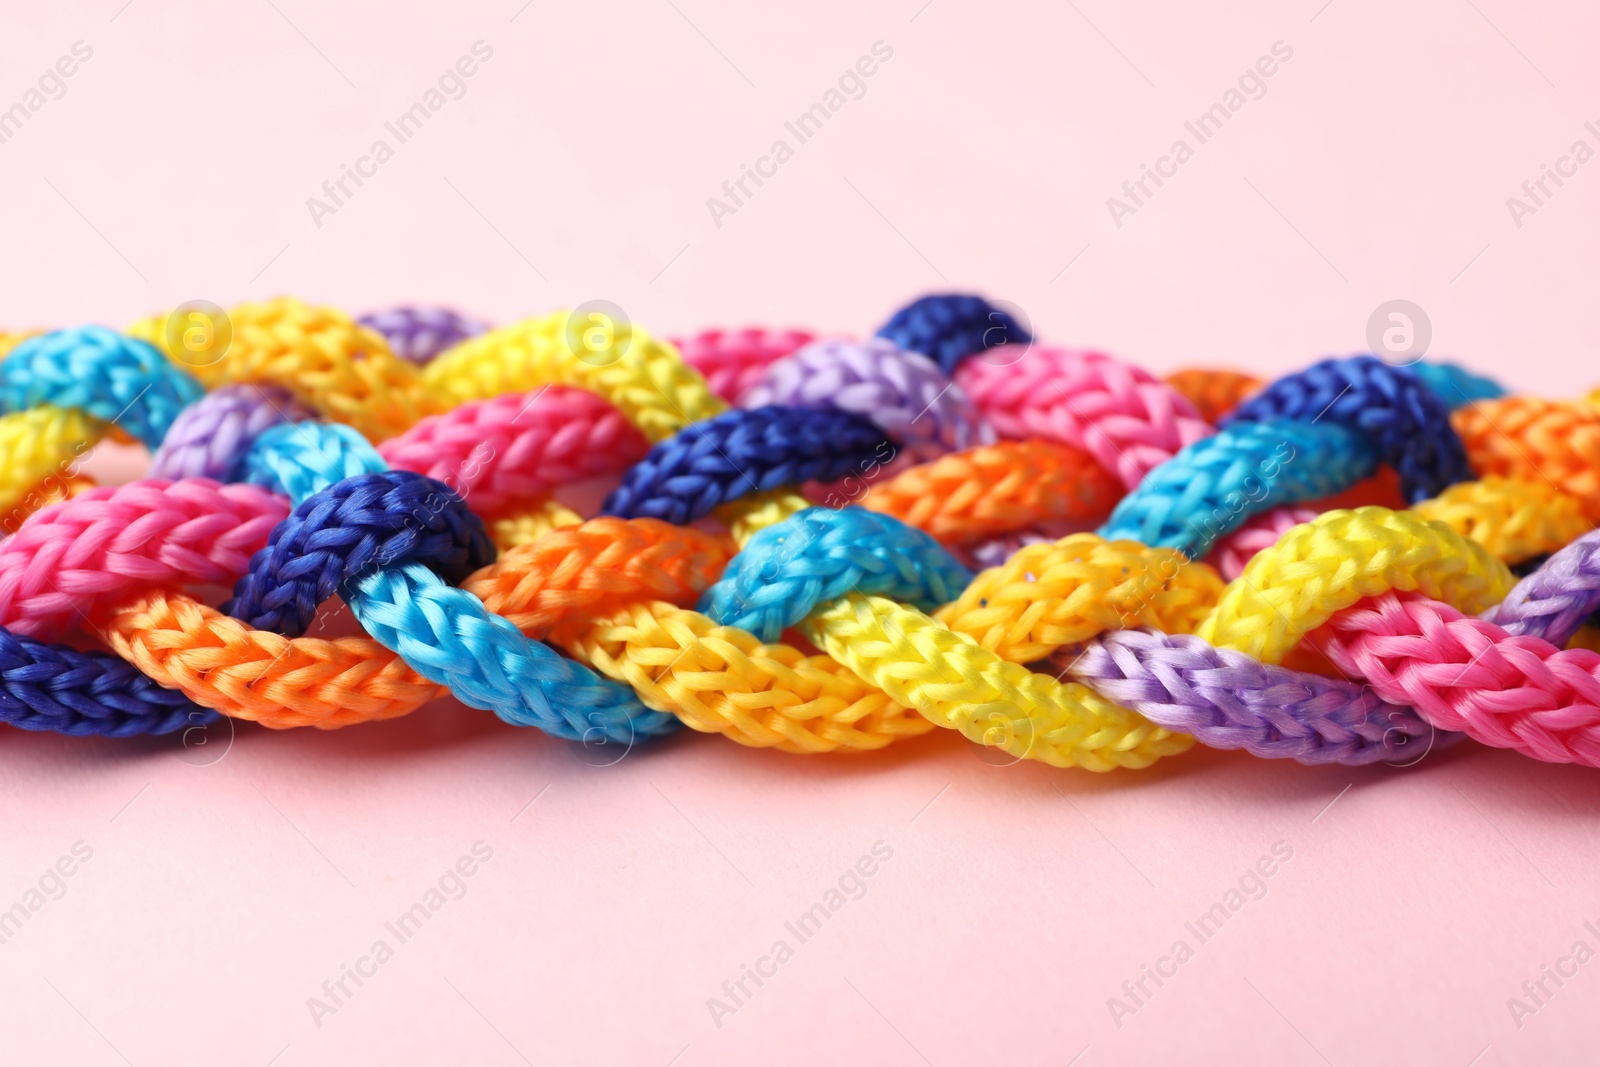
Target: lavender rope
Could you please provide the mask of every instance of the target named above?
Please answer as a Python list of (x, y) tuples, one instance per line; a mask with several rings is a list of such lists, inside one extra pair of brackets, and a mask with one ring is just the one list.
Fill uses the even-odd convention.
[(149, 477), (173, 480), (189, 477), (205, 477), (226, 481), (259, 434), (280, 423), (314, 418), (314, 413), (284, 390), (274, 386), (230, 385), (214, 390), (179, 413), (151, 461)]
[(863, 341), (833, 340), (815, 342), (772, 364), (760, 380), (739, 397), (740, 406), (750, 408), (766, 405), (813, 408), (831, 408), (864, 415), (922, 459), (995, 441), (994, 430), (983, 420), (968, 397), (932, 360), (877, 337)]
[(1199, 637), (1134, 630), (1103, 633), (1078, 652), (1063, 648), (1051, 658), (1050, 665), (1164, 727), (1193, 735), (1208, 747), (1243, 749), (1264, 758), (1288, 758), (1307, 764), (1413, 763), (1429, 750), (1459, 741), (1462, 735), (1435, 729), (1412, 708), (1391, 704), (1356, 683), (1264, 664), (1245, 653), (1216, 648)]
[(1483, 617), (1513, 635), (1540, 637), (1559, 647), (1564, 646), (1600, 605), (1600, 529), (1584, 535), (1554, 554), (1540, 567), (1519, 582), (1502, 602), (1484, 613)]
[[(1417, 739), (1429, 737), (1433, 747), (1459, 739), (1459, 735), (1431, 731), (1414, 710), (1385, 703), (1363, 686), (1259, 663), (1243, 653), (1216, 649), (1197, 637), (1138, 631), (1102, 633), (1076, 656), (1063, 649), (1050, 664), (1163, 726), (1189, 733), (1212, 747), (1245, 748), (1259, 756), (1286, 756), (1308, 763), (1358, 763), (1408, 761), (1417, 750)], [(1600, 529), (1578, 538), (1518, 583), (1503, 601), (1482, 615), (1514, 636), (1536, 636), (1563, 647), (1600, 605), (1600, 533)]]
[(488, 324), (444, 308), (402, 306), (361, 316), (357, 322), (382, 334), (395, 354), (413, 363), (425, 364), (447, 349), (488, 329)]

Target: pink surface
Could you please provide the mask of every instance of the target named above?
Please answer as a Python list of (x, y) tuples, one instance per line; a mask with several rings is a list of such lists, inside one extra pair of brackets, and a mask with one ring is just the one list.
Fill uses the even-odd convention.
[[(1594, 243), (1600, 164), (1583, 165), (1517, 226), (1506, 200), (1595, 133), (1594, 15), (1576, 5), (1305, 3), (984, 5), (953, 1), (736, 5), (687, 0), (592, 4), (100, 3), (14, 6), (0, 41), (0, 109), (82, 39), (94, 54), (0, 149), (6, 210), (0, 324), (10, 328), (128, 319), (195, 298), (227, 304), (286, 292), (360, 312), (407, 301), (446, 302), (497, 321), (604, 298), (663, 335), (749, 323), (859, 333), (926, 289), (974, 288), (1013, 302), (1052, 343), (1100, 348), (1157, 371), (1199, 363), (1271, 373), (1362, 347), (1372, 309), (1394, 297), (1417, 301), (1432, 317), (1434, 347), (1532, 394), (1573, 395), (1595, 384)], [(576, 750), (443, 702), (404, 720), (331, 734), (220, 727), (208, 746), (0, 736), (0, 793), (7, 811), (0, 908), (64, 886), (0, 947), (5, 1062), (82, 1064), (631, 1063), (1133, 1064), (1145, 1062), (1539, 1064), (1590, 1061), (1600, 965), (1589, 961), (1536, 1004), (1522, 986), (1600, 933), (1593, 855), (1600, 776), (1467, 745), (1407, 769), (1317, 770), (1206, 751), (1113, 777), (1004, 765), (947, 734), (862, 758), (799, 759), (693, 735), (597, 768)], [(305, 205), (481, 39), (494, 56), (319, 229)], [(1278, 40), (1294, 53), (1119, 229), (1105, 201), (1160, 156)], [(784, 130), (880, 40), (894, 53), (805, 145)], [(804, 945), (787, 928), (881, 840), (893, 854)], [(481, 840), (492, 853), (408, 943), (385, 930)], [(1281, 841), (1293, 854), (1206, 944), (1187, 929)], [(383, 937), (398, 949), (338, 1011), (315, 1022), (306, 1002)], [(782, 137), (795, 153), (718, 227), (705, 202)], [(734, 1014), (714, 1020), (706, 1003), (783, 938), (795, 952)], [(1133, 1015), (1114, 1020), (1106, 1002), (1184, 939), (1195, 952)]]

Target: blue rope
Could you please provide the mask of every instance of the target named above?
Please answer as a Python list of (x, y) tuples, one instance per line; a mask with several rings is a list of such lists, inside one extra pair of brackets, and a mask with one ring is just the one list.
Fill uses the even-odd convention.
[(296, 637), (307, 631), (319, 604), (339, 591), (350, 579), (376, 567), (418, 562), (437, 572), (448, 584), (457, 585), (474, 571), (493, 562), (497, 553), (481, 519), (444, 483), (411, 471), (389, 471), (353, 476), (311, 495), (273, 529), (267, 545), (252, 557), (249, 571), (236, 582), (233, 599), (221, 609), (256, 628)]
[[(524, 636), (509, 620), (488, 611), (479, 597), (448, 585), (422, 562), (381, 564), (344, 582), (343, 595), (363, 628), (428, 680), (448, 687), (464, 704), (492, 711), (513, 725), (532, 726), (567, 740), (631, 743), (679, 729), (675, 716), (645, 708), (630, 687), (605, 679)], [(372, 445), (348, 427), (319, 423), (276, 426), (260, 435), (242, 463), (241, 472), (248, 480), (288, 494), (296, 504), (348, 477), (388, 468)]]
[(657, 445), (629, 471), (604, 504), (603, 513), (629, 518), (652, 517), (683, 526), (711, 512), (717, 506), (750, 494), (813, 480), (830, 481), (885, 461), (894, 454), (881, 429), (862, 415), (835, 410), (767, 406), (750, 409), (736, 409), (690, 425)]
[(818, 604), (834, 601), (851, 592), (884, 596), (929, 610), (957, 597), (974, 575), (928, 534), (891, 517), (851, 506), (837, 511), (824, 508), (807, 509), (754, 535), (730, 563), (721, 580), (703, 594), (700, 610), (721, 624), (742, 627), (768, 642), (777, 640), (784, 629), (806, 618)]
[(180, 410), (205, 395), (201, 384), (150, 344), (98, 325), (59, 330), (22, 341), (0, 363), (0, 410), (15, 412), (41, 405), (80, 410), (104, 422), (112, 423), (152, 448), (158, 447)]
[(1477, 375), (1454, 364), (1425, 362), (1420, 361), (1409, 367), (1452, 411), (1474, 401), (1496, 399), (1506, 395), (1506, 391), (1497, 381)]
[(921, 297), (897, 310), (876, 334), (906, 349), (924, 354), (935, 360), (947, 374), (953, 374), (957, 366), (969, 355), (1006, 344), (1026, 344), (1033, 339), (1011, 315), (978, 296), (961, 294), (939, 294)]
[(1412, 370), (1393, 366), (1370, 355), (1326, 360), (1279, 378), (1238, 406), (1221, 424), (1227, 426), (1245, 422), (1307, 421), (1339, 424), (1364, 436), (1376, 447), (1379, 459), (1399, 472), (1404, 499), (1413, 504), (1437, 495), (1451, 485), (1474, 478), (1463, 444), (1450, 423), (1450, 411), (1442, 399)]
[(113, 655), (97, 651), (78, 651), (64, 646), (48, 644), (0, 628), (0, 721), (26, 730), (53, 731), (69, 735), (122, 737), (167, 734), (182, 728), (203, 726), (219, 718), (216, 712), (199, 707), (181, 693), (161, 687), (129, 663)]
[(1110, 540), (1131, 539), (1153, 546), (1178, 548), (1194, 559), (1206, 556), (1217, 539), (1244, 524), (1251, 516), (1278, 506), (1326, 497), (1342, 491), (1374, 473), (1378, 460), (1376, 449), (1365, 436), (1335, 423), (1286, 421), (1235, 423), (1180, 450), (1172, 459), (1155, 467), (1132, 493), (1120, 501), (1098, 534)]

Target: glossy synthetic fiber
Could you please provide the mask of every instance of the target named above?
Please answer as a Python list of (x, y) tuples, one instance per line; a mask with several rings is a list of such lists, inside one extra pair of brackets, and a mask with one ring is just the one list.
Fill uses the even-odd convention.
[[(1161, 378), (1104, 353), (1040, 343), (1014, 313), (975, 295), (923, 296), (867, 337), (760, 328), (702, 330), (674, 343), (630, 324), (549, 314), (499, 328), (446, 308), (394, 308), (359, 317), (285, 298), (225, 312), (214, 348), (194, 349), (169, 317), (27, 335), (1, 353), (0, 719), (26, 729), (115, 736), (169, 732), (225, 714), (277, 727), (340, 727), (407, 714), (443, 693), (568, 742), (634, 746), (680, 727), (798, 754), (875, 749), (943, 728), (1018, 758), (1094, 770), (1143, 767), (1199, 744), (1316, 764), (1410, 763), (1437, 746), (1478, 741), (1545, 760), (1600, 766), (1600, 653), (1565, 648), (1600, 602), (1600, 407), (1506, 395), (1497, 383), (1443, 362), (1396, 366), (1366, 354), (1324, 359), (1270, 382), (1236, 371), (1189, 370)], [(149, 477), (123, 487), (95, 487), (83, 467), (106, 435), (150, 449)], [(324, 639), (317, 618), (343, 599), (364, 634)]]

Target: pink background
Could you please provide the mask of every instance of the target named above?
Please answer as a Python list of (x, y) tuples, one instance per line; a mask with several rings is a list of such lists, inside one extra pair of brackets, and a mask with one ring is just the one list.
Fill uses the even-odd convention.
[[(1518, 228), (1505, 203), (1599, 119), (1593, 14), (1575, 2), (1532, 9), (1503, 0), (1163, 3), (974, 4), (954, 0), (734, 5), (707, 0), (416, 4), (106, 0), (90, 4), (8, 4), (0, 50), (0, 108), (81, 39), (94, 55), (1, 150), (0, 326), (118, 323), (198, 297), (223, 305), (286, 292), (358, 312), (413, 300), (451, 304), (500, 322), (600, 297), (660, 333), (747, 323), (865, 332), (921, 291), (972, 288), (1016, 303), (1046, 339), (1100, 347), (1157, 370), (1204, 364), (1273, 373), (1362, 347), (1370, 311), (1397, 296), (1425, 307), (1443, 353), (1534, 394), (1576, 395), (1595, 383), (1594, 246), (1600, 163), (1590, 163)], [(18, 900), (80, 839), (94, 854), (0, 952), (1, 1047), (8, 1062), (289, 1065), (370, 1062), (1125, 1064), (1145, 1062), (1539, 1064), (1590, 1059), (1600, 963), (1589, 964), (1518, 1028), (1506, 1001), (1600, 922), (1593, 863), (1600, 775), (1467, 745), (1401, 769), (1311, 769), (1207, 750), (1110, 777), (985, 762), (984, 753), (943, 732), (869, 757), (801, 759), (690, 735), (597, 768), (578, 750), (443, 702), (404, 720), (327, 734), (219, 727), (209, 748), (8, 733), (0, 742), (0, 909)], [(305, 205), (479, 39), (494, 56), (346, 205), (316, 227)], [(481, 839), (494, 858), (335, 1014), (315, 1025), (305, 1003)], [(720, 229), (704, 204), (881, 39), (894, 57)], [(1294, 57), (1134, 215), (1115, 227), (1105, 203), (1281, 39)], [(1115, 1025), (1107, 1005), (1280, 840), (1294, 858), (1134, 1015)], [(894, 857), (735, 1014), (714, 1023), (706, 1001), (757, 959), (878, 840)]]

